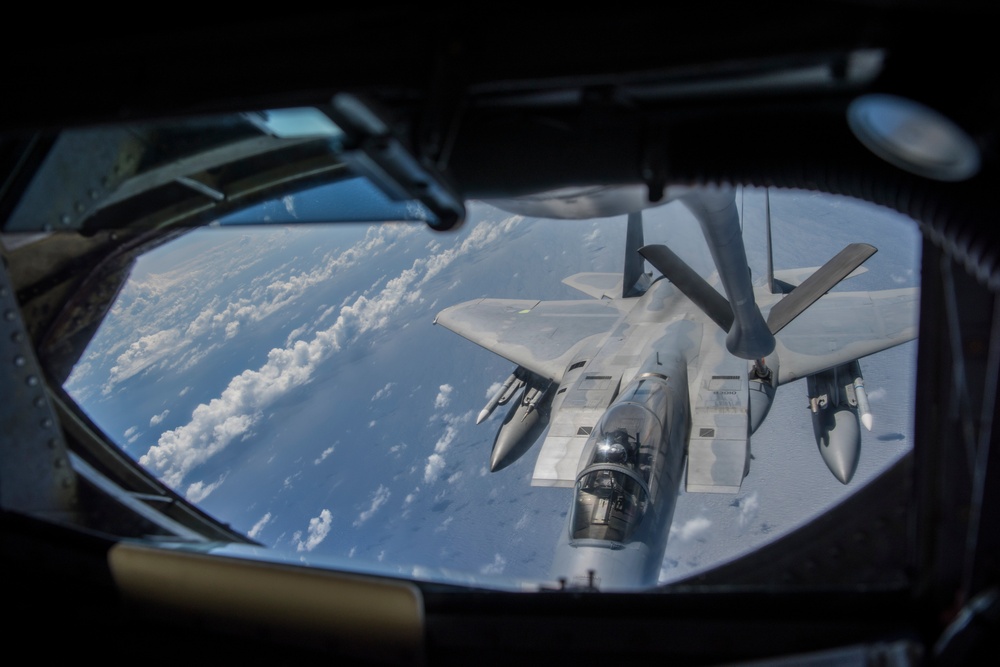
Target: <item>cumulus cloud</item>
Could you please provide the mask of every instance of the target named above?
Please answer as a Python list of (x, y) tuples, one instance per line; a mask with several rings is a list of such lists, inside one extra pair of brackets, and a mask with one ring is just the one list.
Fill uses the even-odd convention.
[(444, 468), (446, 463), (444, 458), (437, 453), (429, 455), (424, 471), (424, 483), (432, 483), (436, 481)]
[(214, 482), (210, 484), (200, 481), (190, 484), (183, 495), (192, 503), (198, 503), (205, 499), (221, 485), (225, 479), (225, 474)]
[[(249, 369), (232, 379), (220, 396), (196, 407), (188, 423), (163, 433), (156, 444), (140, 457), (140, 463), (175, 489), (194, 468), (203, 464), (227, 447), (233, 440), (247, 436), (272, 403), (311, 380), (318, 366), (363, 334), (386, 327), (404, 302), (420, 285), (443, 270), (462, 253), (475, 250), (501, 239), (520, 218), (516, 216), (503, 223), (480, 223), (458, 247), (449, 249), (429, 258), (419, 258), (384, 285), (378, 292), (369, 296), (361, 295), (342, 306), (335, 322), (326, 329), (316, 332), (311, 341), (298, 340), (286, 348), (272, 348), (265, 363), (256, 370)], [(372, 249), (387, 242), (382, 230), (392, 225), (383, 225), (329, 264), (359, 260), (370, 256)], [(443, 460), (428, 463), (425, 479), (434, 479), (444, 464)], [(285, 282), (295, 284), (316, 280), (316, 274), (291, 277)], [(286, 287), (273, 282), (267, 286), (269, 293), (281, 293)], [(448, 444), (439, 442), (434, 451), (439, 454)], [(400, 234), (412, 228), (404, 225)]]
[(310, 519), (305, 538), (304, 540), (300, 531), (293, 536), (297, 551), (311, 551), (324, 541), (330, 531), (332, 524), (332, 513), (327, 509), (323, 509), (318, 516)]
[(495, 555), (493, 562), (486, 565), (480, 568), (480, 573), (486, 575), (498, 575), (503, 573), (506, 565), (506, 560), (499, 553)]
[[(458, 433), (459, 426), (471, 417), (471, 413), (459, 416), (447, 414), (442, 417), (444, 424), (443, 432), (436, 442), (432, 454), (428, 457), (424, 472), (424, 482), (430, 484), (436, 481), (446, 465), (443, 455), (451, 445)], [(438, 418), (432, 418), (433, 422)], [(448, 481), (453, 481), (450, 477)]]
[[(274, 246), (275, 236), (267, 236), (251, 248), (250, 237), (244, 236), (237, 251), (232, 244), (220, 244), (203, 253), (195, 253), (185, 262), (178, 261), (174, 269), (130, 281), (111, 312), (118, 328), (132, 327), (135, 340), (115, 360), (101, 391), (107, 396), (116, 385), (152, 367), (183, 369), (189, 367), (224, 340), (237, 336), (248, 325), (264, 319), (300, 299), (314, 287), (327, 284), (334, 275), (368, 257), (378, 248), (416, 231), (408, 225), (372, 226), (364, 239), (345, 251), (332, 251), (314, 263), (312, 269), (302, 270), (298, 261), (293, 260), (263, 273), (256, 266)], [(235, 286), (230, 293), (216, 296), (206, 303), (198, 297), (205, 284), (223, 282), (236, 275), (252, 277), (228, 282)], [(192, 303), (202, 304), (194, 315), (190, 312)], [(293, 345), (291, 334), (285, 347)], [(210, 344), (208, 336), (217, 336)]]
[(450, 395), (453, 390), (452, 386), (448, 384), (443, 384), (439, 386), (439, 391), (435, 399), (434, 405), (435, 409), (446, 408), (450, 401)]
[(373, 516), (381, 506), (385, 504), (389, 498), (391, 494), (388, 488), (381, 484), (373, 495), (372, 501), (370, 506), (367, 510), (363, 511), (353, 523), (354, 527), (360, 526)]
[(740, 528), (744, 528), (755, 520), (759, 507), (758, 492), (754, 491), (744, 498), (740, 499), (738, 505), (740, 511), (738, 521)]
[(138, 340), (130, 344), (126, 351), (119, 355), (114, 366), (110, 370), (109, 379), (101, 391), (106, 395), (110, 393), (115, 385), (138, 374), (163, 359), (176, 356), (180, 350), (191, 342), (182, 336), (180, 330), (172, 328), (143, 336)]
[(271, 520), (272, 516), (270, 512), (267, 512), (261, 519), (260, 518), (248, 532), (248, 537), (256, 540), (264, 528)]
[(314, 460), (314, 464), (318, 465), (334, 452), (335, 448), (332, 444), (331, 446), (324, 450), (319, 457)]
[(712, 524), (710, 520), (704, 517), (698, 517), (686, 521), (682, 526), (671, 526), (669, 539), (676, 539), (682, 541), (687, 541), (697, 538), (708, 530)]
[(372, 396), (371, 401), (375, 401), (380, 399), (385, 398), (391, 395), (391, 390), (394, 384), (393, 382), (388, 382), (385, 386), (380, 389)]
[(155, 426), (162, 422), (169, 414), (171, 410), (167, 409), (161, 413), (150, 418), (149, 426)]

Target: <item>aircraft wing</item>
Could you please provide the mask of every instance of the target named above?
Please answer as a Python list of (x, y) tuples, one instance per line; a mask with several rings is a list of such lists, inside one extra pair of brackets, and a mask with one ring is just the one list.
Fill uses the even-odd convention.
[(777, 338), (777, 354), (779, 361), (778, 384), (784, 384), (850, 361), (878, 352), (914, 339), (917, 334), (919, 291), (916, 287), (870, 292), (831, 292), (820, 298), (784, 329)]
[(473, 342), (541, 376), (559, 381), (577, 344), (589, 337), (610, 332), (623, 313), (607, 302), (592, 300), (549, 301), (483, 298), (458, 304), (442, 310), (435, 318), (435, 322)]

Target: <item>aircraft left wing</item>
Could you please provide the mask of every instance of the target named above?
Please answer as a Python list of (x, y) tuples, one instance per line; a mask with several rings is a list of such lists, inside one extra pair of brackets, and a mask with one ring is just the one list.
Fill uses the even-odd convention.
[(609, 333), (622, 316), (621, 312), (609, 303), (595, 300), (550, 301), (483, 298), (451, 306), (441, 311), (434, 322), (536, 374), (559, 382), (577, 344), (591, 336)]
[(919, 291), (916, 287), (868, 292), (832, 292), (825, 295), (810, 306), (776, 337), (776, 351), (780, 364), (778, 372), (778, 385), (784, 384), (892, 347), (914, 339), (917, 334)]

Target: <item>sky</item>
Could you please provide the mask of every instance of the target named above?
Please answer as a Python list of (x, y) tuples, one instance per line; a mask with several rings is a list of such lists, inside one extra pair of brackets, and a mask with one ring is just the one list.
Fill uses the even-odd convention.
[[(323, 199), (314, 194), (271, 203), (256, 214), (279, 224), (222, 226), (196, 230), (140, 259), (102, 326), (65, 385), (67, 390), (108, 436), (149, 471), (209, 513), (288, 559), (353, 568), (384, 567), (406, 576), (452, 581), (536, 582), (547, 579), (556, 537), (564, 530), (571, 491), (531, 486), (536, 447), (506, 470), (488, 473), (490, 449), (504, 410), (476, 426), (474, 418), (514, 365), (432, 323), (442, 308), (476, 297), (587, 299), (560, 280), (579, 271), (621, 271), (625, 217), (596, 220), (535, 220), (471, 201), (467, 222), (455, 233), (434, 232), (421, 223), (293, 225), (299, 208)], [(863, 437), (861, 464), (851, 485), (844, 487), (826, 470), (813, 440), (803, 381), (781, 388), (768, 419), (752, 439), (752, 468), (738, 494), (680, 494), (660, 578), (667, 583), (736, 557), (791, 530), (862, 485), (912, 447), (913, 366), (915, 342), (861, 360), (876, 423)], [(849, 242), (867, 241), (879, 248), (862, 273), (836, 289), (878, 289), (918, 285), (919, 235), (913, 223), (892, 212), (850, 200), (794, 191), (771, 191), (775, 267), (819, 266)], [(646, 242), (665, 242), (703, 273), (711, 268), (708, 252), (691, 215), (676, 201), (646, 212)], [(751, 273), (759, 282), (766, 262), (761, 190), (738, 194)]]

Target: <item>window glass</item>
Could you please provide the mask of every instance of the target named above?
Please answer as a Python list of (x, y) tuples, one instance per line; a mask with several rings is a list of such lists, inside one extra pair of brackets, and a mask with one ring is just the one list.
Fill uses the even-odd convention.
[[(409, 577), (513, 585), (552, 581), (553, 549), (568, 530), (575, 488), (531, 484), (541, 440), (502, 471), (489, 472), (491, 447), (513, 403), (499, 407), (477, 425), (477, 416), (517, 365), (433, 323), (445, 307), (484, 297), (526, 300), (596, 300), (561, 281), (580, 272), (622, 273), (625, 216), (593, 220), (538, 220), (472, 201), (466, 223), (455, 232), (436, 233), (420, 222), (372, 224), (255, 224), (253, 211), (218, 226), (194, 230), (142, 257), (64, 388), (104, 432), (150, 472), (209, 513), (276, 552), (304, 562), (375, 563)], [(915, 340), (859, 361), (873, 418), (872, 430), (862, 429), (859, 463), (849, 485), (838, 481), (823, 462), (811, 420), (805, 380), (779, 387), (767, 418), (750, 440), (750, 467), (737, 493), (692, 493), (681, 483), (658, 581), (666, 584), (744, 554), (794, 529), (865, 484), (912, 447)], [(849, 243), (868, 242), (878, 249), (861, 274), (843, 281), (833, 291), (889, 289), (919, 286), (919, 232), (909, 219), (854, 200), (804, 192), (771, 190), (774, 268), (819, 267)], [(680, 202), (645, 211), (645, 241), (667, 244), (701, 274), (710, 276), (711, 260), (698, 225)], [(737, 192), (752, 281), (762, 286), (767, 266), (763, 189)], [(312, 195), (287, 198), (279, 206), (320, 205)], [(632, 488), (635, 512), (643, 511), (643, 490)], [(786, 333), (800, 335), (805, 323), (793, 321)]]

